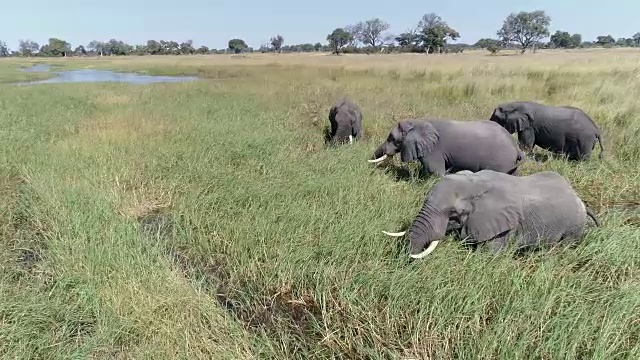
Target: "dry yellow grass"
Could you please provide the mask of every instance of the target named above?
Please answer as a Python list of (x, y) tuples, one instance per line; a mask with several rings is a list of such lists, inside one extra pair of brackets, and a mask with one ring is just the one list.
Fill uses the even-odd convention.
[(487, 73), (515, 69), (551, 69), (575, 71), (602, 71), (640, 67), (640, 48), (615, 48), (611, 49), (593, 48), (589, 49), (555, 50), (539, 50), (535, 53), (526, 53), (522, 56), (516, 51), (503, 51), (494, 56), (483, 50), (470, 50), (457, 54), (428, 55), (420, 54), (349, 54), (337, 56), (329, 53), (287, 53), (281, 54), (267, 53), (202, 55), (114, 57), (75, 57), (63, 59), (40, 58), (12, 60), (3, 60), (14, 64), (53, 63), (73, 66), (80, 65), (87, 68), (103, 68), (106, 63), (123, 68), (133, 66), (141, 68), (150, 67), (176, 67), (246, 66), (261, 66), (270, 65), (276, 67), (301, 66), (308, 67), (330, 67), (351, 70), (363, 70), (372, 69), (404, 71), (436, 70), (445, 72), (456, 71), (482, 70)]

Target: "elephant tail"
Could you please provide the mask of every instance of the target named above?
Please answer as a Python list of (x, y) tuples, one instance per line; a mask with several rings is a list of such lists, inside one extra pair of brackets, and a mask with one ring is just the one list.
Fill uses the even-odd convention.
[(596, 134), (596, 138), (599, 144), (601, 150), (599, 154), (599, 159), (601, 159), (603, 158), (604, 148), (602, 142), (602, 137), (601, 133), (597, 133), (599, 134)]
[(595, 214), (589, 207), (585, 206), (585, 209), (588, 216), (592, 218), (597, 227), (600, 227), (601, 223), (600, 221)]

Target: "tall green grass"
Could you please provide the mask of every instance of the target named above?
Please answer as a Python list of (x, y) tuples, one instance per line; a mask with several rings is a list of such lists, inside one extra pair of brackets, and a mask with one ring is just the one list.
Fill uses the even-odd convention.
[[(209, 358), (232, 359), (267, 358), (518, 358), (589, 358), (628, 359), (640, 357), (640, 175), (638, 171), (640, 123), (634, 94), (640, 90), (634, 65), (610, 73), (597, 64), (582, 64), (579, 68), (546, 63), (542, 54), (535, 68), (513, 57), (508, 68), (451, 65), (421, 69), (396, 69), (321, 67), (278, 63), (252, 66), (206, 63), (199, 58), (113, 61), (107, 60), (65, 61), (58, 65), (108, 67), (167, 74), (201, 74), (202, 82), (140, 86), (121, 84), (57, 84), (23, 87), (0, 85), (2, 150), (0, 160), (0, 354), (6, 358)], [(438, 116), (470, 120), (487, 118), (497, 102), (526, 99), (583, 107), (604, 130), (605, 159), (574, 164), (555, 159), (542, 163), (528, 162), (521, 168), (524, 174), (550, 169), (564, 175), (603, 221), (603, 228), (593, 229), (579, 246), (542, 252), (522, 259), (471, 252), (450, 240), (423, 261), (409, 261), (405, 242), (382, 235), (381, 230), (404, 230), (413, 219), (434, 179), (418, 179), (415, 166), (405, 166), (403, 171), (372, 167), (366, 161), (396, 120), (412, 116)], [(346, 93), (362, 107), (366, 140), (349, 146), (324, 148), (323, 130), (332, 101)], [(0, 73), (14, 71), (15, 63), (0, 62)]]

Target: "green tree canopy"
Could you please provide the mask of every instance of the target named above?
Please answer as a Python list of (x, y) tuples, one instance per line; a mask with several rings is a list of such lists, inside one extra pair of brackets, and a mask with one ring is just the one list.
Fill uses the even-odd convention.
[(580, 47), (582, 44), (582, 38), (581, 34), (576, 34), (578, 33), (571, 35), (571, 47), (573, 48)]
[(282, 36), (278, 34), (270, 39), (270, 42), (276, 52), (280, 53), (284, 42), (284, 40)]
[(19, 50), (22, 56), (27, 56), (27, 57), (31, 56), (35, 53), (37, 53), (40, 47), (36, 42), (28, 39), (26, 40), (21, 40), (23, 39), (19, 40)]
[(233, 51), (237, 54), (240, 53), (248, 48), (248, 46), (245, 42), (245, 41), (241, 39), (236, 38), (234, 39), (229, 40), (228, 44), (228, 48)]
[(351, 42), (353, 40), (353, 36), (347, 31), (343, 28), (335, 28), (327, 37), (330, 46), (335, 54), (339, 54), (340, 49)]
[(9, 51), (8, 47), (4, 41), (0, 41), (0, 57), (6, 57), (10, 55), (10, 51)]
[(40, 50), (40, 52), (46, 55), (53, 56), (65, 56), (71, 52), (71, 44), (63, 40), (55, 38), (50, 38), (48, 44), (44, 45)]
[(610, 45), (615, 43), (615, 39), (610, 35), (605, 35), (607, 36), (598, 36), (595, 43), (598, 45), (604, 46), (605, 45)]
[(428, 13), (423, 15), (422, 19), (418, 23), (417, 28), (422, 46), (428, 54), (434, 51), (441, 51), (445, 46), (447, 42), (447, 39), (456, 40), (460, 37), (460, 33), (451, 27), (438, 15), (434, 13)]
[(571, 44), (571, 36), (568, 32), (559, 30), (554, 33), (554, 34), (550, 36), (550, 45), (557, 48), (569, 48)]
[(497, 53), (502, 47), (502, 43), (500, 40), (488, 38), (482, 38), (475, 43), (474, 46), (482, 48), (487, 50), (493, 54)]
[(497, 34), (505, 44), (513, 43), (519, 45), (522, 54), (530, 47), (549, 35), (549, 27), (551, 20), (549, 16), (548, 17), (542, 9), (530, 12), (522, 11), (518, 13), (512, 13), (507, 16), (503, 23), (501, 29), (497, 31)]
[(390, 25), (386, 22), (378, 18), (374, 18), (372, 19), (357, 23), (353, 28), (353, 35), (357, 40), (366, 45), (369, 45), (375, 48), (383, 43), (384, 39), (383, 33), (389, 29)]

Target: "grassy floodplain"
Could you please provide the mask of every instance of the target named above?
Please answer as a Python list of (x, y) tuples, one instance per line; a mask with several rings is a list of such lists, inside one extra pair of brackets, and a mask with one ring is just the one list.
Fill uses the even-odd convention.
[[(640, 130), (640, 50), (623, 50), (546, 51), (520, 56), (488, 56), (484, 52), (444, 55), (351, 55), (347, 56), (276, 54), (63, 59), (0, 60), (0, 140), (0, 355), (13, 359), (124, 358), (149, 359), (366, 358), (481, 359), (640, 359)], [(542, 163), (528, 161), (522, 168), (523, 174), (552, 169), (565, 176), (603, 221), (603, 228), (592, 230), (582, 244), (520, 259), (470, 252), (453, 241), (445, 242), (424, 261), (409, 261), (404, 241), (384, 236), (381, 232), (403, 230), (413, 219), (434, 179), (417, 179), (414, 165), (400, 170), (375, 168), (365, 161), (397, 120), (418, 115), (467, 119), (486, 119), (497, 102), (522, 99), (583, 107), (604, 130), (605, 157), (574, 165), (554, 158)], [(20, 73), (15, 69), (38, 62), (69, 68), (93, 67), (167, 75), (200, 75), (201, 82), (138, 85), (112, 83), (42, 85), (19, 87), (6, 83), (49, 75)], [(366, 140), (350, 146), (324, 149), (323, 132), (331, 102), (346, 93), (362, 107)]]

